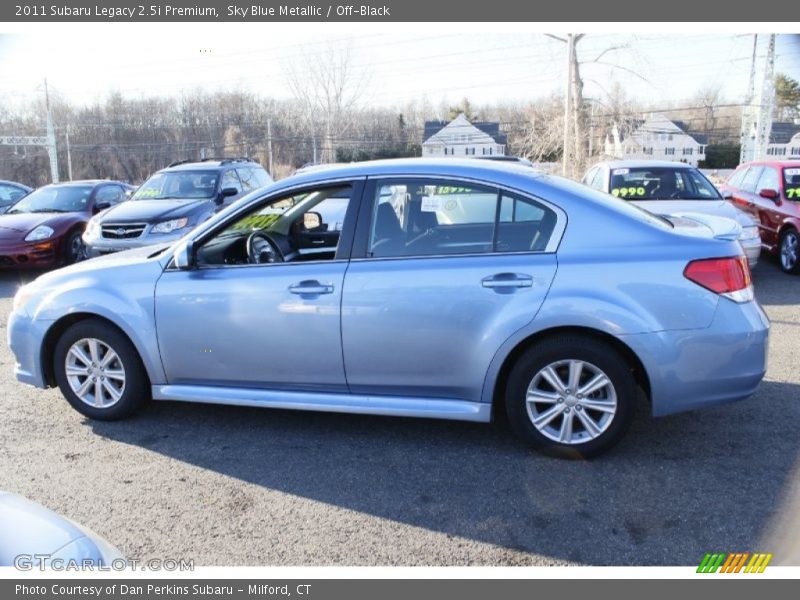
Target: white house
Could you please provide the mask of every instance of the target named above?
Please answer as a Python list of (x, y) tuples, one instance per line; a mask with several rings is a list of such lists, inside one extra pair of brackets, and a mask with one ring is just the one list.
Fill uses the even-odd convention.
[[(676, 161), (698, 166), (698, 162), (704, 160), (707, 141), (706, 136), (689, 132), (685, 122), (671, 120), (662, 114), (651, 114), (647, 118), (628, 122), (623, 127), (615, 123), (610, 134), (605, 140), (605, 153), (608, 157), (621, 160), (646, 159)], [(630, 133), (624, 134), (622, 129), (627, 129)]]
[(443, 121), (426, 121), (422, 146), (422, 156), (482, 156), (505, 155), (507, 138), (499, 129), (499, 123), (485, 122), (470, 123), (462, 112), (450, 123)]
[(773, 122), (771, 127), (769, 144), (766, 151), (767, 158), (773, 158), (777, 160), (795, 160), (800, 159), (800, 122), (791, 123), (789, 122)]

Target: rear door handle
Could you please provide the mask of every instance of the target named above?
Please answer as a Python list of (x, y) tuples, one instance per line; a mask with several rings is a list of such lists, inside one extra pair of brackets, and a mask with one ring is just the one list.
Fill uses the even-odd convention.
[(527, 274), (509, 273), (499, 273), (482, 279), (482, 286), (486, 288), (498, 289), (521, 288), (525, 288), (532, 287), (533, 283), (533, 278)]
[(333, 293), (335, 287), (331, 284), (320, 283), (316, 280), (306, 280), (289, 286), (290, 293), (301, 295), (316, 295)]

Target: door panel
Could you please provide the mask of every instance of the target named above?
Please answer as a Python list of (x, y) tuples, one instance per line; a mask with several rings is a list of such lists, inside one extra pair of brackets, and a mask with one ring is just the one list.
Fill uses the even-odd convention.
[(201, 268), (189, 271), (166, 271), (156, 286), (156, 318), (159, 348), (169, 383), (246, 386), (277, 389), (346, 391), (342, 357), (340, 330), (340, 303), (346, 261), (295, 263), (234, 267)]
[(555, 254), (487, 254), (479, 256), (410, 258), (379, 260), (354, 260), (348, 269), (342, 302), (342, 333), (347, 380), (352, 393), (398, 394), (480, 401), (485, 374), (496, 351), (512, 334), (532, 320), (544, 299), (556, 271)]

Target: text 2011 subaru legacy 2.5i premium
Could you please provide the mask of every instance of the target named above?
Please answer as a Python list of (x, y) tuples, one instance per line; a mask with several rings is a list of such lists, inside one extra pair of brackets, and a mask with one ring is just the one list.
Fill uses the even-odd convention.
[[(657, 416), (742, 399), (753, 393), (765, 373), (769, 324), (753, 295), (747, 262), (736, 239), (716, 239), (713, 227), (689, 220), (668, 221), (585, 186), (517, 167), (480, 161), (418, 159), (352, 164), (292, 177), (253, 193), (210, 219), (171, 247), (151, 247), (103, 257), (42, 276), (18, 291), (7, 328), (19, 380), (42, 388), (57, 385), (74, 408), (93, 419), (117, 419), (129, 415), (150, 399), (483, 421), (502, 409), (519, 436), (538, 449), (571, 456), (591, 456), (608, 448), (626, 432), (639, 401)], [(324, 215), (344, 215), (325, 223)]]

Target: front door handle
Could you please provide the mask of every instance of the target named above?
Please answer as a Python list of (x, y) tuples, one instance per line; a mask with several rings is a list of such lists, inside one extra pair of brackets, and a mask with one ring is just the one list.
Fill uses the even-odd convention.
[(533, 283), (533, 279), (530, 275), (515, 273), (499, 273), (482, 279), (482, 286), (486, 288), (498, 289), (521, 288), (525, 288), (532, 287)]
[(316, 295), (333, 293), (334, 287), (332, 284), (322, 283), (316, 280), (306, 280), (289, 286), (290, 293), (301, 295)]

